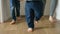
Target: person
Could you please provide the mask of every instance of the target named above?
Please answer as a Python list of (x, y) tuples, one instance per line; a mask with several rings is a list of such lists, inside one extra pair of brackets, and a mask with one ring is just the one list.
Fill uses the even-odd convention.
[(55, 19), (54, 19), (53, 15), (55, 11), (57, 3), (57, 0), (51, 0), (50, 7), (50, 12), (49, 21), (51, 22), (55, 22), (57, 20)]
[(37, 22), (43, 15), (43, 4), (42, 0), (26, 0), (25, 9), (26, 20), (28, 25), (28, 32), (32, 32), (34, 29), (34, 18)]
[[(15, 24), (16, 23), (16, 15), (18, 19), (20, 19), (20, 0), (10, 0), (10, 8), (11, 10), (10, 11), (11, 11), (11, 15), (12, 15), (12, 22), (10, 24)], [(16, 14), (15, 14), (15, 11), (16, 11)], [(15, 10), (15, 9), (17, 9)]]

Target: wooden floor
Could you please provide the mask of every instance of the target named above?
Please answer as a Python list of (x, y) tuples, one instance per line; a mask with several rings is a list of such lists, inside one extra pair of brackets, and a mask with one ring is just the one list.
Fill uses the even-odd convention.
[(21, 18), (21, 20), (17, 20), (17, 23), (13, 25), (11, 25), (9, 24), (11, 20), (8, 20), (7, 22), (0, 24), (0, 34), (60, 34), (60, 22), (58, 21), (55, 23), (50, 23), (48, 19), (49, 18), (45, 16), (43, 17), (42, 17), (38, 24), (35, 24), (35, 28), (33, 32), (27, 32), (27, 26), (26, 21), (24, 17)]

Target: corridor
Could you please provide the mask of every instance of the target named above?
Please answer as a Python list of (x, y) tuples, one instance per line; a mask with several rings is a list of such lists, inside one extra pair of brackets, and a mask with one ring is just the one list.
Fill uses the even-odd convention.
[[(11, 20), (10, 5), (9, 5), (9, 2), (10, 2), (9, 0), (0, 0), (0, 34), (60, 34), (60, 21), (57, 21), (56, 23), (51, 23), (51, 22), (49, 22), (49, 10), (50, 8), (49, 7), (50, 7), (50, 0), (46, 0), (46, 6), (45, 5), (44, 16), (41, 18), (41, 20), (39, 20), (39, 22), (37, 24), (35, 24), (35, 28), (33, 32), (27, 32), (28, 27), (27, 27), (27, 24), (24, 16), (21, 16), (21, 19), (16, 21), (16, 24), (13, 25), (10, 25), (10, 23), (12, 19)], [(20, 13), (21, 15), (25, 15), (25, 9), (24, 8), (25, 8), (25, 0), (23, 0), (20, 2), (21, 5), (20, 6), (21, 9), (20, 9)], [(54, 13), (54, 17), (56, 17), (55, 13)], [(57, 13), (58, 14), (58, 13)], [(59, 14), (60, 14), (60, 13)], [(58, 16), (59, 16), (59, 15)]]

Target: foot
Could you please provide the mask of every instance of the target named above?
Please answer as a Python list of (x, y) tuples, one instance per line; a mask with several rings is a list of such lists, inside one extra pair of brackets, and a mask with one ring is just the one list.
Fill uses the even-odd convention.
[(34, 30), (32, 28), (28, 28), (28, 32), (32, 32)]
[(12, 20), (10, 24), (15, 24), (17, 22), (13, 20)]
[(35, 21), (36, 25), (38, 22), (39, 21)]
[(50, 22), (56, 22), (56, 18), (55, 20), (54, 18), (50, 16), (49, 19)]

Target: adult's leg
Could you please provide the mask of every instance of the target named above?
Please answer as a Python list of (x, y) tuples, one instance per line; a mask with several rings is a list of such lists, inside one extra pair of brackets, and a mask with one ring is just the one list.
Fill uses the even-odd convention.
[(54, 16), (53, 15), (55, 11), (57, 0), (51, 0), (50, 7), (50, 16)]
[(17, 0), (15, 1), (16, 5), (16, 9), (17, 17), (21, 16), (20, 15), (20, 1)]
[(11, 24), (15, 23), (16, 19), (15, 12), (15, 4), (14, 0), (10, 0), (10, 9), (12, 17), (12, 22), (9, 24)]
[(15, 2), (16, 8), (16, 15), (18, 20), (20, 20), (20, 1), (16, 0)]
[(55, 22), (55, 18), (54, 20), (53, 15), (54, 14), (57, 2), (57, 0), (51, 0), (50, 7), (50, 17), (49, 18), (50, 22)]

